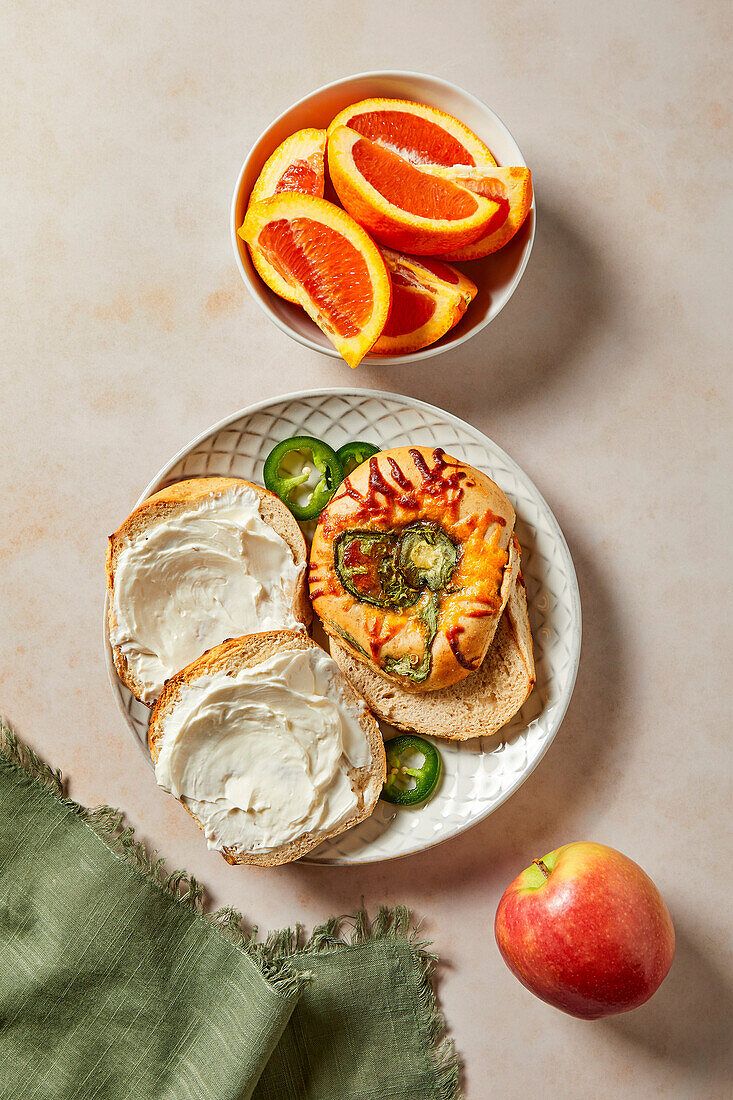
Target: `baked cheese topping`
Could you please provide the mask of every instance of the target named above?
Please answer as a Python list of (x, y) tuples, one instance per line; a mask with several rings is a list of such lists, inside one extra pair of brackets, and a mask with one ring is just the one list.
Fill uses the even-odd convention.
[(478, 668), (491, 641), (506, 598), (514, 562), (511, 544), (515, 516), (509, 500), (485, 474), (449, 456), (440, 448), (411, 447), (377, 453), (346, 477), (321, 515), (312, 544), (309, 572), (310, 598), (328, 633), (346, 641), (354, 652), (409, 690), (426, 691), (457, 682)]
[(203, 652), (229, 638), (260, 631), (300, 627), (291, 609), (300, 571), (286, 542), (260, 515), (258, 494), (246, 486), (206, 497), (171, 518), (157, 523), (136, 537), (118, 556), (114, 578), (113, 611), (116, 626), (109, 632), (112, 644), (119, 647), (136, 679), (144, 686), (143, 701), (152, 703), (161, 692), (165, 680), (200, 656)]
[(176, 706), (164, 720), (160, 752), (155, 768), (157, 784), (183, 801), (202, 824), (210, 849), (266, 853), (310, 833), (326, 834), (348, 819), (358, 807), (358, 798), (352, 790), (347, 768), (369, 767), (372, 752), (359, 720), (365, 708), (342, 689), (339, 668), (325, 652), (313, 648), (280, 652), (260, 663), (233, 674), (217, 673), (183, 685)]

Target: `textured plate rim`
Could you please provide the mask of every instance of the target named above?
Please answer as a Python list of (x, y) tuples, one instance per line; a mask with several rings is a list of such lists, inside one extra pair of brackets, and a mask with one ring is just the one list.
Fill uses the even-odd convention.
[[(398, 399), (444, 418), (473, 435), (482, 446), (488, 444), (529, 485), (549, 517), (551, 530), (565, 557), (571, 619), (570, 674), (565, 692), (557, 704), (546, 738), (538, 754), (495, 803), (466, 822), (453, 832), (404, 851), (348, 862), (338, 857), (317, 859), (304, 856), (297, 862), (317, 866), (359, 866), (392, 861), (421, 853), (457, 837), (487, 818), (510, 798), (533, 773), (554, 741), (565, 717), (573, 695), (578, 673), (582, 642), (582, 614), (579, 589), (574, 563), (564, 534), (554, 513), (532, 480), (512, 457), (488, 436), (458, 416), (430, 403), (397, 392), (356, 387), (325, 387), (314, 389), (294, 391), (265, 399), (247, 406), (223, 418), (200, 433), (179, 449), (148, 484), (135, 504), (133, 510), (152, 494), (180, 461), (206, 439), (242, 419), (263, 411), (271, 406), (321, 396), (367, 399)], [(105, 591), (103, 626), (103, 637), (108, 677), (117, 706), (132, 734), (118, 688), (120, 682), (114, 663), (107, 633), (108, 609), (108, 595)], [(134, 733), (133, 738), (149, 765), (149, 753)]]

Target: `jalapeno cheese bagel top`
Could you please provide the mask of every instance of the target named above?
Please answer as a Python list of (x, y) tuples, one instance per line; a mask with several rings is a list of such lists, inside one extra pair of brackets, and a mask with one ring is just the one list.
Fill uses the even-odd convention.
[(327, 632), (355, 656), (373, 665), (384, 676), (415, 692), (435, 690), (460, 681), (479, 667), (488, 649), (516, 577), (518, 557), (513, 536), (515, 513), (506, 496), (487, 475), (445, 454), (440, 448), (406, 447), (377, 453), (354, 470), (343, 482), (322, 513), (312, 543), (309, 574), (311, 600)]

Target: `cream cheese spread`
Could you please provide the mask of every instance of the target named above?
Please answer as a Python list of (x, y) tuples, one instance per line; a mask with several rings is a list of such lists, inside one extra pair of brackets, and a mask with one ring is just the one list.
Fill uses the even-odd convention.
[(231, 675), (222, 672), (204, 676), (182, 686), (180, 698), (165, 720), (155, 772), (158, 784), (184, 802), (201, 822), (210, 848), (265, 854), (309, 833), (327, 834), (349, 818), (359, 806), (348, 775), (348, 767), (367, 767), (371, 762), (371, 748), (359, 720), (366, 708), (340, 685), (341, 675), (333, 659), (319, 649), (281, 651), (261, 662)]
[(258, 493), (245, 486), (204, 498), (169, 519), (164, 519), (144, 531), (118, 554), (114, 576), (112, 645), (119, 647), (136, 679), (144, 686), (143, 701), (154, 702), (166, 680), (210, 648), (227, 639), (253, 632), (300, 627), (291, 607), (301, 571), (286, 541), (260, 516)]

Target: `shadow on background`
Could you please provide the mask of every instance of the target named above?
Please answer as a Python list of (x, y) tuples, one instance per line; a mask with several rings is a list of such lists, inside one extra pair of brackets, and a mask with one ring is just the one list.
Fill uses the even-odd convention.
[(679, 1064), (703, 1077), (728, 1081), (732, 1096), (733, 1052), (733, 992), (710, 962), (710, 952), (704, 950), (681, 929), (676, 928), (676, 954), (670, 973), (660, 989), (648, 1003), (635, 1011), (605, 1020), (600, 1026), (610, 1029), (628, 1041), (637, 1044), (654, 1057)]
[(604, 273), (602, 259), (572, 226), (563, 220), (543, 199), (539, 208), (535, 243), (524, 278), (504, 310), (485, 330), (462, 347), (415, 366), (389, 367), (366, 360), (359, 367), (359, 384), (379, 389), (387, 386), (445, 408), (471, 422), (477, 415), (494, 414), (523, 402), (541, 404), (549, 388), (570, 383), (593, 331), (597, 329), (609, 304), (602, 291), (611, 280)]

